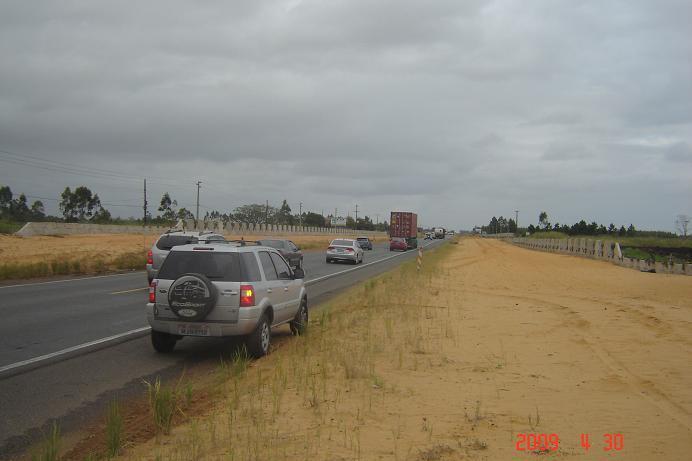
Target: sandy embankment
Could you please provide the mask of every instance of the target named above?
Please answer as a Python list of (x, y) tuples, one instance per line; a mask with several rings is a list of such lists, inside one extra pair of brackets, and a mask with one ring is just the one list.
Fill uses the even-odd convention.
[[(169, 435), (138, 444), (124, 453), (127, 459), (221, 459), (232, 455), (236, 459), (391, 459), (395, 460), (536, 459), (538, 452), (516, 450), (522, 433), (558, 434), (559, 449), (543, 456), (576, 459), (689, 460), (692, 447), (692, 286), (685, 276), (639, 273), (604, 262), (526, 250), (496, 241), (463, 238), (433, 269), (428, 255), (421, 277), (408, 267), (351, 291), (331, 303), (329, 317), (315, 313), (311, 325), (313, 334), (306, 339), (284, 338), (272, 355), (254, 363), (243, 378), (229, 377), (221, 386), (213, 410), (193, 416)], [(604, 452), (604, 434), (623, 434), (623, 450)], [(587, 454), (580, 445), (580, 434), (590, 434), (591, 449)]]

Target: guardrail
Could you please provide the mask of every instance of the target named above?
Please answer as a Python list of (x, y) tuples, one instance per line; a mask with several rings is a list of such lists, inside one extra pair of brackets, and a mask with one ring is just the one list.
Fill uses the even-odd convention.
[(645, 272), (666, 273), (671, 274), (692, 275), (692, 264), (686, 263), (666, 263), (648, 260), (640, 260), (623, 256), (619, 243), (611, 240), (596, 240), (585, 238), (551, 239), (537, 239), (521, 237), (511, 238), (512, 243), (519, 246), (535, 250), (575, 255), (597, 259), (608, 260), (620, 266), (634, 269)]

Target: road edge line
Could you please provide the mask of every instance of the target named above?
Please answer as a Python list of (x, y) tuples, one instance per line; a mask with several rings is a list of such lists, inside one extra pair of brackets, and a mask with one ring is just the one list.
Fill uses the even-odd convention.
[[(402, 256), (409, 254), (416, 254), (407, 252), (409, 251), (405, 251), (403, 252), (364, 264), (342, 271), (331, 274), (328, 274), (305, 282), (305, 286), (307, 286), (341, 275), (365, 268), (366, 267), (380, 263)], [(431, 245), (431, 243), (426, 245), (420, 248), (425, 248)]]
[(19, 284), (9, 285), (0, 285), (0, 289), (14, 288), (21, 287), (42, 285), (60, 283), (66, 283), (87, 280), (104, 278), (130, 275), (142, 273), (145, 271), (143, 270), (134, 270), (130, 271), (120, 273), (92, 276), (79, 277), (56, 280), (52, 280), (40, 282), (31, 282)]
[(151, 327), (147, 326), (81, 344), (50, 353), (0, 367), (0, 379), (4, 379), (50, 364), (66, 360), (73, 357), (108, 347), (150, 334), (149, 333)]

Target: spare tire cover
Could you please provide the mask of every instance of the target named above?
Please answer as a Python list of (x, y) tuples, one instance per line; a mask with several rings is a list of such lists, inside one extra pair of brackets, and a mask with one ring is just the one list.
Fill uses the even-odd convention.
[(171, 309), (180, 319), (188, 321), (196, 321), (203, 320), (211, 311), (215, 305), (217, 296), (216, 290), (213, 284), (205, 275), (197, 273), (188, 273), (182, 275), (171, 284), (168, 295), (168, 302)]

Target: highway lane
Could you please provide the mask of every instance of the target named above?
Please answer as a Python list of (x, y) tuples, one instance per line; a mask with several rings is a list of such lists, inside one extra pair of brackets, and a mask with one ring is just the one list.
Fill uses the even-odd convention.
[[(86, 421), (102, 418), (105, 406), (111, 398), (124, 399), (142, 394), (142, 379), (155, 376), (176, 377), (184, 370), (201, 362), (216, 363), (221, 353), (228, 353), (230, 341), (216, 338), (187, 338), (179, 342), (172, 354), (165, 355), (154, 353), (147, 336), (51, 364), (0, 380), (0, 459), (10, 456), (37, 440), (47, 428), (51, 419), (57, 419), (64, 433), (79, 427)], [(319, 258), (323, 267), (314, 268), (316, 274), (310, 278), (355, 268), (357, 269), (313, 284), (308, 288), (312, 308), (341, 290), (391, 269), (408, 260), (415, 258), (417, 252), (411, 251), (374, 265), (354, 266), (343, 264), (325, 264), (322, 253), (307, 253), (305, 263), (315, 264)], [(388, 250), (381, 248), (366, 254), (365, 263), (392, 256)], [(138, 315), (143, 316), (143, 297), (140, 292), (137, 299)], [(282, 327), (273, 333), (277, 336), (289, 336), (288, 328)], [(112, 290), (119, 282), (109, 281), (107, 287)], [(438, 246), (443, 241), (433, 241), (430, 247)], [(129, 280), (136, 286), (142, 282)], [(134, 277), (145, 277), (142, 272)]]
[[(0, 287), (0, 314), (3, 320), (0, 324), (0, 367), (58, 351), (74, 346), (147, 326), (143, 311), (147, 296), (146, 277), (144, 271), (108, 276), (80, 278), (46, 283), (42, 282)], [(304, 265), (307, 281), (344, 270), (346, 264), (326, 264), (323, 251), (312, 251), (304, 253)], [(365, 264), (391, 256), (386, 243), (375, 244), (373, 251), (366, 251), (364, 259)]]

